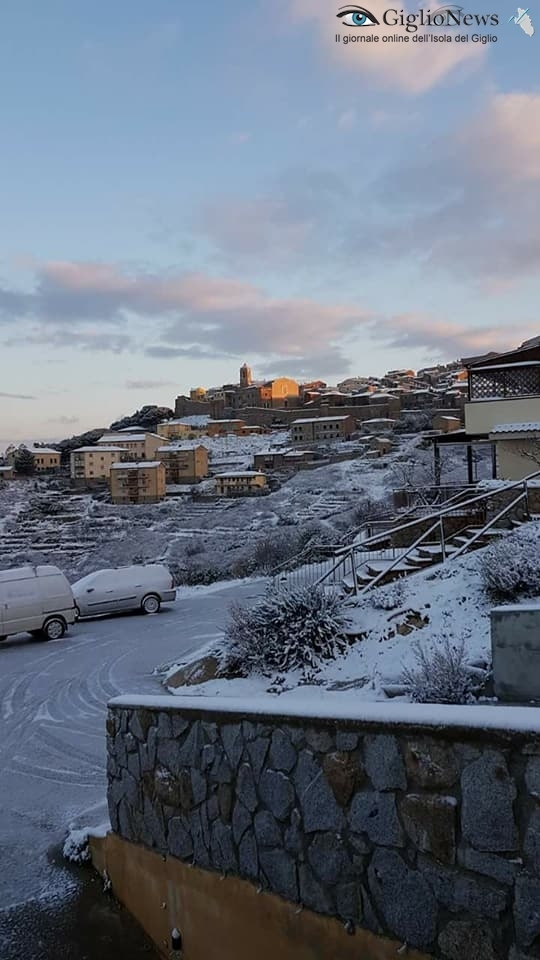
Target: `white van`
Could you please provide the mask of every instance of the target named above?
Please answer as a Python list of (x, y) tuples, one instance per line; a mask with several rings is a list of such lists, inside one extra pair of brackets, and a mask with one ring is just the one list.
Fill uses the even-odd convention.
[(74, 624), (76, 617), (76, 610), (73, 596), (67, 577), (55, 566), (47, 565), (33, 567), (29, 566), (6, 570), (0, 570), (0, 640), (5, 640), (7, 636), (21, 632), (28, 632), (43, 640), (55, 640), (63, 637), (69, 624)]
[(173, 579), (166, 566), (158, 564), (147, 564), (100, 570), (88, 575), (72, 585), (78, 616), (83, 617), (94, 616), (138, 610), (148, 614), (158, 613), (162, 602), (173, 602), (176, 598)]

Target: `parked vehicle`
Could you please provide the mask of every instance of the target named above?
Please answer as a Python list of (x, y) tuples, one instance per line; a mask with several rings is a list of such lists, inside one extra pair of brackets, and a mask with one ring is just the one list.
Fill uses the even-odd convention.
[(147, 564), (122, 567), (97, 571), (84, 577), (72, 585), (72, 589), (77, 609), (77, 616), (84, 617), (138, 610), (148, 614), (158, 613), (162, 602), (173, 602), (176, 598), (173, 579), (167, 567), (159, 564)]
[(7, 636), (21, 632), (28, 632), (41, 640), (55, 640), (63, 637), (69, 625), (75, 623), (76, 613), (74, 598), (67, 578), (56, 566), (48, 565), (28, 566), (0, 571), (0, 641), (5, 640)]

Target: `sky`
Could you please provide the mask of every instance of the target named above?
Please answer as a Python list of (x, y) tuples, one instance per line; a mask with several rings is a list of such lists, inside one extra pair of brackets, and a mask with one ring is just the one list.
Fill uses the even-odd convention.
[[(104, 425), (150, 402), (173, 407), (175, 396), (192, 388), (236, 381), (240, 364), (247, 360), (257, 377), (283, 375), (336, 382), (350, 375), (374, 374), (508, 348), (540, 333), (537, 307), (540, 290), (540, 5), (529, 8), (536, 34), (531, 37), (509, 20), (515, 10), (510, 0), (470, 0), (465, 13), (498, 15), (499, 25), (408, 30), (383, 24), (385, 0), (369, 0), (369, 11), (380, 25), (353, 26), (341, 0), (211, 0), (195, 4), (158, 0), (21, 3), (4, 3), (0, 33), (1, 199), (0, 264), (0, 441), (52, 440)], [(362, 34), (379, 40), (342, 40)], [(478, 34), (496, 39), (473, 43)]]

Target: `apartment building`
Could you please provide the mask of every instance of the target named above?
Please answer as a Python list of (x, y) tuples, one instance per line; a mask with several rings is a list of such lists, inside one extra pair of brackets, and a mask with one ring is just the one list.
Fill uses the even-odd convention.
[(160, 437), (164, 439), (171, 440), (191, 437), (192, 438), (207, 435), (207, 425), (211, 419), (209, 416), (201, 415), (194, 415), (183, 418), (164, 421), (157, 426), (157, 432)]
[(98, 441), (98, 446), (113, 446), (120, 447), (125, 450), (125, 455), (124, 459), (132, 461), (154, 460), (157, 449), (164, 444), (164, 438), (158, 434), (147, 431), (139, 433), (130, 433), (122, 431), (113, 433), (108, 433), (102, 436)]
[(356, 431), (356, 420), (350, 415), (313, 418), (297, 419), (292, 422), (290, 429), (292, 441), (301, 443), (328, 441), (338, 439), (347, 439)]
[(158, 459), (154, 461), (130, 462), (119, 462), (111, 464), (110, 477), (110, 491), (113, 502), (117, 504), (132, 504), (155, 503), (165, 498), (166, 492), (166, 468)]
[(300, 469), (308, 463), (313, 461), (315, 455), (313, 450), (306, 451), (284, 449), (277, 451), (272, 451), (260, 452), (254, 455), (253, 464), (254, 470), (277, 470), (286, 471)]
[(255, 471), (233, 471), (216, 475), (215, 480), (215, 493), (219, 496), (248, 496), (261, 494), (267, 487), (266, 477), (263, 472)]
[(160, 447), (156, 452), (156, 456), (164, 464), (166, 472), (166, 482), (170, 484), (195, 483), (201, 480), (208, 475), (208, 449), (201, 444), (183, 444), (176, 446), (169, 445)]
[(111, 466), (115, 463), (122, 461), (125, 456), (125, 448), (118, 446), (107, 446), (102, 444), (95, 446), (83, 446), (72, 451), (70, 458), (70, 475), (76, 485), (82, 485), (109, 480)]
[(241, 419), (224, 419), (220, 420), (210, 420), (207, 425), (206, 431), (207, 435), (211, 437), (215, 436), (234, 435), (243, 435), (246, 425), (245, 421)]
[(59, 470), (61, 465), (61, 456), (59, 451), (45, 447), (29, 446), (27, 449), (32, 453), (34, 460), (34, 471), (38, 473), (53, 472)]

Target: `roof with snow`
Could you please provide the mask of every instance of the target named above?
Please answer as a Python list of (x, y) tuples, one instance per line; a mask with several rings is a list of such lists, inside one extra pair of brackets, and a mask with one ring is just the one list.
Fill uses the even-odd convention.
[(157, 448), (157, 452), (164, 453), (184, 452), (202, 449), (206, 450), (208, 448), (203, 444), (193, 440), (178, 444), (168, 444)]
[(519, 423), (499, 424), (494, 426), (490, 432), (493, 434), (516, 433), (540, 432), (540, 422), (523, 422)]
[(363, 424), (392, 424), (397, 422), (396, 420), (388, 418), (374, 418), (370, 419), (363, 420)]
[(232, 471), (218, 474), (217, 474), (214, 479), (224, 479), (238, 477), (244, 478), (259, 477), (265, 477), (264, 473), (260, 471)]
[(111, 465), (111, 469), (122, 470), (144, 469), (162, 466), (161, 461), (144, 461), (140, 462), (119, 462)]
[(302, 418), (294, 420), (291, 425), (300, 425), (323, 422), (330, 422), (343, 421), (348, 419), (351, 417), (348, 415), (341, 415), (343, 416), (327, 417), (310, 418), (302, 419)]
[(160, 426), (171, 425), (183, 425), (197, 427), (204, 427), (213, 419), (208, 415), (192, 415), (185, 417), (163, 421), (159, 424)]
[(118, 443), (137, 442), (143, 442), (146, 438), (147, 433), (128, 434), (121, 437), (116, 432), (111, 434), (106, 434), (99, 438), (97, 442), (99, 444), (115, 441)]
[(125, 448), (116, 446), (107, 446), (103, 444), (91, 446), (84, 446), (74, 449), (71, 453), (78, 453), (111, 452), (126, 453)]
[(26, 447), (31, 453), (36, 454), (52, 454), (60, 456), (60, 451), (51, 448), (45, 447), (39, 447), (32, 445)]

